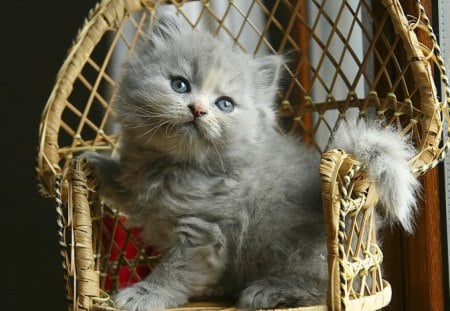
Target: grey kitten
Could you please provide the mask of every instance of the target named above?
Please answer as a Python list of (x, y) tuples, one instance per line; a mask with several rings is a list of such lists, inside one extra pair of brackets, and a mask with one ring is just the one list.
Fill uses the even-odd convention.
[[(161, 248), (163, 260), (145, 280), (119, 292), (115, 298), (118, 308), (130, 310), (156, 310), (183, 305), (190, 298), (216, 290), (224, 297), (236, 301), (239, 308), (272, 308), (325, 303), (328, 277), (327, 272), (326, 245), (318, 169), (319, 155), (277, 129), (274, 103), (283, 59), (278, 56), (252, 57), (229, 47), (208, 34), (193, 30), (174, 14), (162, 14), (134, 56), (124, 65), (117, 98), (113, 106), (121, 131), (121, 142), (116, 159), (93, 153), (84, 154), (99, 182), (99, 191), (105, 200), (128, 213), (130, 224), (143, 227), (143, 239)], [(396, 172), (383, 172), (383, 162), (391, 158), (391, 150), (374, 151), (385, 132), (393, 137), (392, 144), (401, 154), (395, 161), (403, 163), (401, 184), (407, 184), (406, 195), (413, 196), (418, 186), (406, 163), (413, 149), (395, 132), (363, 125), (362, 132), (375, 132), (376, 141), (354, 143), (351, 132), (360, 129), (348, 124), (338, 131), (338, 143), (358, 155), (360, 144), (365, 146), (362, 160), (369, 161), (376, 159), (384, 180), (378, 179), (380, 188), (391, 187), (390, 195), (398, 196)], [(413, 199), (398, 208), (408, 215), (415, 205)], [(411, 218), (404, 216), (407, 229)], [(392, 208), (393, 219), (398, 213)]]

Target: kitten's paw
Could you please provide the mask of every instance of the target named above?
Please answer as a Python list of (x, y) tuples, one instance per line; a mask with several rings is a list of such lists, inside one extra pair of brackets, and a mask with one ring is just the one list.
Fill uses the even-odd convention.
[(88, 151), (83, 153), (78, 157), (85, 159), (89, 168), (93, 171), (93, 173), (99, 172), (105, 166), (109, 164), (110, 159), (101, 154), (100, 154), (96, 152)]
[(154, 311), (163, 310), (169, 307), (175, 307), (185, 302), (186, 301), (176, 302), (180, 299), (171, 296), (169, 291), (166, 291), (152, 288), (141, 283), (138, 284), (120, 291), (115, 297), (116, 308), (120, 310), (135, 311)]
[(104, 156), (96, 152), (90, 151), (86, 151), (81, 154), (80, 157), (83, 158), (87, 159), (88, 161), (91, 160), (95, 161), (96, 160), (101, 160), (105, 157)]
[(238, 307), (241, 309), (257, 309), (264, 308), (287, 307), (292, 307), (312, 305), (316, 303), (320, 300), (316, 294), (313, 294), (291, 283), (278, 279), (265, 279), (252, 283), (251, 285), (244, 289), (239, 298), (238, 303)]
[(122, 174), (121, 167), (119, 162), (105, 155), (94, 152), (86, 152), (79, 156), (86, 160), (90, 176), (94, 178), (97, 181), (100, 192), (104, 198), (110, 203), (114, 202), (123, 207), (123, 204), (129, 201), (129, 192), (119, 181)]
[(78, 157), (81, 158), (85, 160), (89, 169), (91, 174), (92, 174), (97, 178), (102, 176), (102, 169), (105, 165), (106, 161), (107, 161), (104, 156), (95, 152), (87, 151), (89, 152), (85, 152)]

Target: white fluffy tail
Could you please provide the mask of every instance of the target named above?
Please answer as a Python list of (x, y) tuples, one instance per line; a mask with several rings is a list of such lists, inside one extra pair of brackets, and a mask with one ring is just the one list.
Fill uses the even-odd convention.
[(408, 161), (415, 155), (414, 147), (409, 143), (408, 138), (403, 136), (395, 129), (390, 127), (384, 128), (378, 123), (369, 121), (360, 120), (356, 122), (342, 122), (334, 134), (331, 148), (340, 148), (353, 155), (367, 166), (369, 176), (375, 183), (379, 191), (381, 204), (384, 206), (386, 217), (389, 222), (400, 222), (404, 229), (409, 232), (413, 232), (413, 217), (417, 209), (416, 196), (420, 188), (420, 184), (413, 174), (411, 167)]

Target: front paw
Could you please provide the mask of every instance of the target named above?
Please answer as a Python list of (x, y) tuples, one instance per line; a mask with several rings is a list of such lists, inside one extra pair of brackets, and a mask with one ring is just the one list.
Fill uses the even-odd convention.
[(135, 311), (152, 311), (163, 310), (170, 307), (175, 307), (186, 302), (182, 297), (175, 297), (173, 290), (167, 289), (168, 290), (154, 288), (142, 282), (120, 291), (115, 297), (116, 308), (120, 310)]
[(91, 177), (98, 183), (99, 189), (103, 196), (113, 201), (118, 201), (119, 203), (127, 199), (128, 191), (121, 185), (120, 178), (122, 174), (122, 169), (119, 161), (105, 155), (93, 152), (85, 152), (79, 157), (86, 160), (88, 168), (89, 168)]
[(93, 174), (97, 175), (102, 173), (103, 167), (107, 166), (110, 159), (101, 154), (100, 154), (96, 152), (88, 151), (83, 153), (78, 157), (83, 159), (86, 161), (87, 165)]

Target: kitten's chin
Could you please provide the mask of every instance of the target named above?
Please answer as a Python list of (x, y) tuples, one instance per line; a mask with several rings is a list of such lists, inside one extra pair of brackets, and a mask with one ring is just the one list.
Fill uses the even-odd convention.
[(191, 133), (191, 132), (199, 134), (199, 129), (198, 125), (196, 121), (189, 121), (185, 123), (184, 122), (181, 126), (180, 124), (180, 130), (183, 132)]
[(178, 130), (180, 135), (189, 142), (193, 142), (198, 143), (198, 142), (194, 140), (199, 140), (205, 143), (213, 143), (218, 140), (220, 140), (221, 134), (220, 127), (214, 125), (204, 121), (196, 119), (196, 120), (188, 121), (179, 126)]
[(195, 158), (204, 158), (205, 154), (209, 154), (211, 150), (216, 150), (218, 145), (221, 145), (222, 133), (220, 127), (203, 120), (196, 119), (182, 122), (168, 127), (159, 129), (155, 132), (148, 135), (143, 135), (139, 132), (133, 129), (126, 130), (128, 137), (132, 138), (136, 145), (143, 149), (166, 155), (179, 160), (186, 158), (190, 159)]

